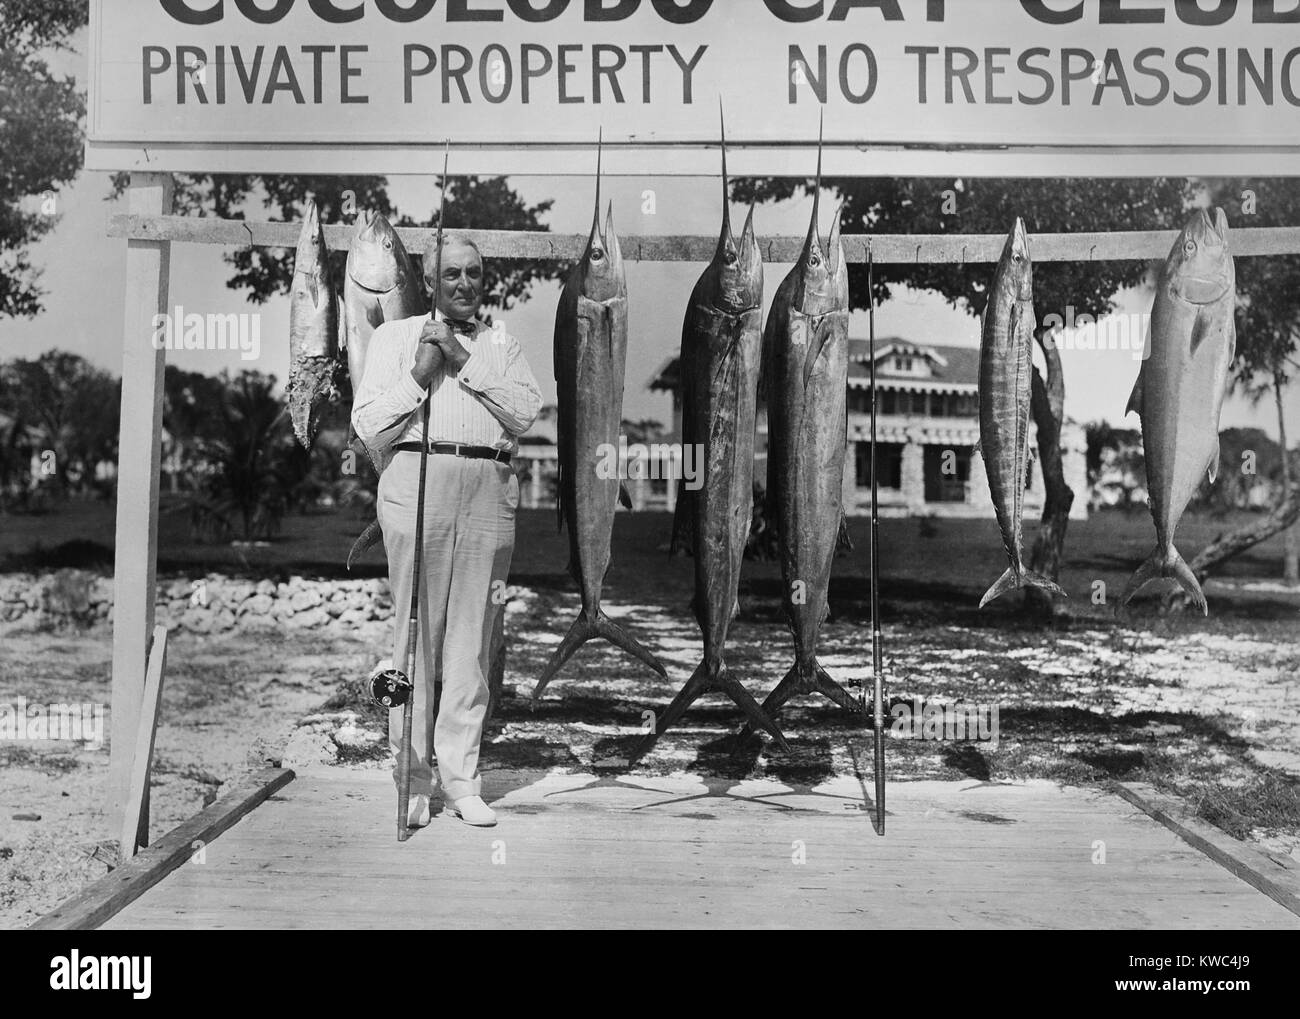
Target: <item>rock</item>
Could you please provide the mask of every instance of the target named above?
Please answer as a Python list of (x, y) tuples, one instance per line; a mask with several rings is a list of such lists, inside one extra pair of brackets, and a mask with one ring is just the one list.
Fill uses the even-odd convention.
[(330, 616), (321, 608), (313, 608), (303, 612), (293, 614), (292, 623), (295, 627), (312, 628), (329, 623)]
[(315, 588), (303, 588), (296, 591), (290, 599), (290, 603), (295, 612), (299, 612), (316, 607), (322, 604), (323, 599), (319, 590)]
[(89, 595), (90, 602), (97, 605), (111, 603), (114, 595), (114, 587), (112, 578), (98, 577), (90, 584)]
[(244, 581), (232, 581), (223, 587), (222, 596), (226, 604), (233, 607), (239, 605), (254, 596), (254, 588), (251, 583)]
[(270, 597), (276, 595), (276, 585), (268, 579), (262, 579), (256, 585), (255, 590), (255, 594), (262, 595)]
[(369, 619), (369, 611), (365, 608), (347, 608), (338, 618), (338, 622), (345, 626), (353, 627), (362, 625)]
[(241, 615), (246, 615), (264, 616), (270, 613), (275, 603), (274, 599), (268, 594), (259, 592), (240, 605)]
[(337, 618), (341, 616), (346, 609), (345, 604), (341, 601), (331, 601), (325, 606), (325, 610), (331, 618)]
[(290, 594), (290, 588), (288, 584), (282, 583), (277, 583), (275, 590), (275, 595), (277, 599), (285, 599), (287, 600)]
[(327, 731), (316, 728), (299, 727), (290, 737), (284, 749), (282, 760), (282, 767), (299, 771), (309, 768), (336, 764), (338, 747)]
[(192, 607), (184, 612), (179, 621), (181, 627), (194, 633), (209, 633), (212, 628), (212, 617), (205, 609)]
[(224, 608), (213, 617), (212, 628), (219, 632), (227, 631), (235, 627), (237, 622), (235, 614), (228, 608)]
[(361, 609), (368, 610), (371, 602), (371, 598), (364, 590), (351, 590), (346, 593), (346, 605), (349, 610)]

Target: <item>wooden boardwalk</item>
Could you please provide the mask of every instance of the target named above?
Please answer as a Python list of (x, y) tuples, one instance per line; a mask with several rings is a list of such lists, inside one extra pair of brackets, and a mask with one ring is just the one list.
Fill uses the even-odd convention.
[(488, 772), (484, 792), (502, 822), (494, 829), (472, 829), (445, 815), (401, 845), (393, 837), (393, 787), (387, 773), (325, 770), (303, 774), (206, 848), (201, 862), (188, 862), (104, 925), (105, 929), (153, 928), (720, 927), (969, 928), (1300, 928), (1299, 919), (1115, 795), (1046, 783), (917, 782), (891, 785), (887, 837), (875, 835), (861, 784), (837, 778), (813, 789), (694, 776), (652, 777)]

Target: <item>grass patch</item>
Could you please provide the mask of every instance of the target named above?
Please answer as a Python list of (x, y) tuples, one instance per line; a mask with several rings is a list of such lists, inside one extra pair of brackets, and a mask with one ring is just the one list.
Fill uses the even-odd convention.
[(1206, 783), (1180, 792), (1191, 803), (1197, 816), (1239, 840), (1248, 840), (1255, 829), (1300, 831), (1300, 782), (1275, 772), (1271, 772), (1254, 778), (1239, 786), (1226, 786), (1215, 783)]

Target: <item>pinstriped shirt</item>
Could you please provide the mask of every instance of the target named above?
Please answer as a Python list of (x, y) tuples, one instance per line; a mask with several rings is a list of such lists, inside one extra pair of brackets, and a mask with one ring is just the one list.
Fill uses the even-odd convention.
[(381, 472), (392, 459), (392, 446), (400, 442), (420, 442), (422, 429), (422, 405), (427, 394), (431, 393), (429, 440), (487, 446), (517, 453), (517, 437), (531, 426), (542, 407), (542, 393), (516, 339), (507, 333), (476, 322), (476, 335), (454, 334), (470, 353), (467, 361), (455, 377), (439, 368), (426, 391), (411, 377), (421, 332), (429, 314), (380, 324), (371, 338), (361, 382), (355, 393), (351, 420), (358, 436), (373, 452)]

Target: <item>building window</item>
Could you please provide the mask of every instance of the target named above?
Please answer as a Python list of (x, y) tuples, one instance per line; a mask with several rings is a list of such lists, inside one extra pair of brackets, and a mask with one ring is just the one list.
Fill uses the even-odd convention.
[[(896, 443), (877, 442), (877, 479), (879, 488), (901, 491), (902, 485), (902, 458), (903, 444)], [(870, 489), (870, 441), (856, 441), (855, 446), (855, 485), (861, 489)]]
[(924, 446), (924, 497), (926, 502), (965, 502), (967, 498), (967, 487), (970, 479), (971, 447), (940, 444)]

